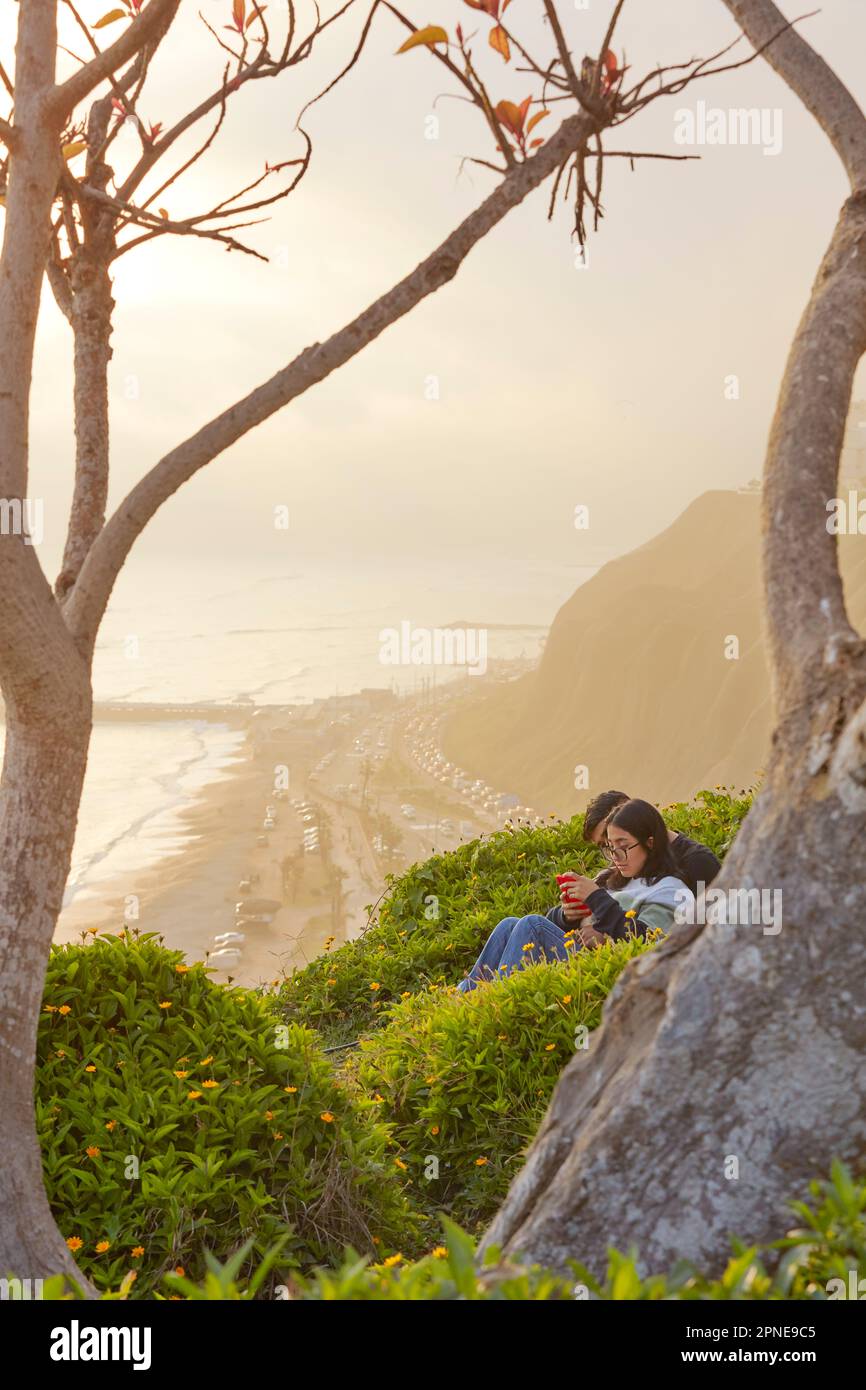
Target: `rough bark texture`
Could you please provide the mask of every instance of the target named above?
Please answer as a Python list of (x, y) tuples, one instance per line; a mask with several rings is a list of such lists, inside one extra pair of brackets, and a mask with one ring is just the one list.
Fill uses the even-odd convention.
[[(559, 1267), (576, 1257), (601, 1275), (609, 1247), (638, 1247), (643, 1270), (664, 1270), (684, 1256), (713, 1273), (725, 1263), (732, 1233), (752, 1242), (775, 1238), (785, 1229), (789, 1202), (838, 1158), (866, 1159), (866, 890), (858, 862), (866, 803), (866, 678), (865, 645), (847, 622), (834, 538), (827, 532), (825, 502), (836, 493), (837, 470), (855, 369), (866, 348), (866, 126), (859, 109), (821, 58), (796, 34), (788, 31), (764, 55), (816, 116), (845, 164), (852, 186), (792, 347), (772, 429), (765, 472), (763, 569), (777, 723), (765, 785), (714, 887), (782, 890), (783, 926), (780, 935), (765, 934), (759, 925), (676, 928), (662, 948), (629, 966), (609, 998), (600, 1030), (565, 1070), (529, 1157), (483, 1243)], [(756, 47), (776, 33), (783, 16), (769, 0), (724, 0)], [(725, 1170), (731, 1157), (738, 1159), (738, 1177)]]
[(53, 727), (20, 727), (14, 718), (8, 722), (0, 804), (0, 1114), (3, 1118), (3, 1153), (0, 1173), (0, 1277), (39, 1278), (49, 1273), (68, 1272), (86, 1287), (56, 1227), (45, 1195), (33, 1107), (36, 1038), (47, 958), (68, 873), (87, 754), (90, 709), (84, 689), (67, 702), (67, 715)]
[[(76, 448), (75, 483), (61, 570), (54, 587), (59, 599), (64, 599), (77, 578), (89, 550), (104, 525), (109, 483), (109, 435), (108, 368), (112, 353), (111, 342), (114, 303), (109, 268), (115, 248), (115, 213), (97, 199), (82, 199), (80, 243), (73, 255), (67, 283), (70, 321), (74, 338), (74, 409)], [(112, 113), (111, 101), (107, 98), (93, 104), (88, 125), (87, 186), (104, 193), (114, 172), (100, 156)]]

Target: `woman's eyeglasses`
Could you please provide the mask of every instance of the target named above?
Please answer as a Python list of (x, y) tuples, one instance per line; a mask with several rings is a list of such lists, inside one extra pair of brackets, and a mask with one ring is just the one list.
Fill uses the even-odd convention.
[(601, 852), (604, 858), (611, 863), (620, 863), (625, 862), (631, 850), (637, 847), (639, 842), (635, 842), (628, 846), (620, 846), (614, 847), (609, 844), (600, 846)]

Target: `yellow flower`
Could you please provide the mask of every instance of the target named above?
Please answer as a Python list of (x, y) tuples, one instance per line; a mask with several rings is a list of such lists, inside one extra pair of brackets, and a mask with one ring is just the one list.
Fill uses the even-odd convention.
[(177, 1064), (179, 1067), (189, 1060), (188, 1056), (183, 1056), (177, 1060)]
[(430, 1133), (437, 1136), (440, 1131), (440, 1128), (437, 1124), (431, 1127)]
[(99, 1146), (88, 1146), (86, 1150), (87, 1156), (92, 1158), (98, 1157), (101, 1152)]
[(371, 982), (369, 987), (373, 991), (378, 991), (380, 988), (380, 984), (377, 982)]
[(175, 1269), (174, 1273), (178, 1276), (183, 1277), (185, 1276), (185, 1270), (183, 1266), (179, 1265)]
[(398, 1158), (394, 1159), (395, 1166), (404, 1171), (408, 1170), (407, 1169), (407, 1165), (402, 1161)]
[(534, 948), (535, 944), (534, 942), (525, 943), (522, 947), (522, 951), (528, 951)]
[(71, 1011), (71, 1006), (67, 1005), (59, 1006), (58, 1012), (64, 1016), (68, 1015)]
[(91, 1064), (84, 1067), (86, 1072), (91, 1073), (95, 1073), (97, 1069), (95, 1065)]
[(208, 1065), (214, 1061), (213, 1055), (209, 1055), (201, 1061), (199, 1065), (204, 1066)]
[(562, 997), (562, 1003), (567, 1004), (572, 1001), (572, 997), (569, 993), (568, 995)]
[(142, 1257), (145, 1253), (145, 1248), (139, 1245), (133, 1248), (130, 1255), (134, 1258), (138, 1258)]
[(177, 964), (175, 967), (175, 972), (179, 974), (187, 973), (190, 967), (185, 964)]
[(547, 1045), (546, 1044), (545, 1051), (550, 1051), (555, 1050), (556, 1045), (552, 1043)]
[(174, 1075), (179, 1079), (186, 1079), (190, 1074), (188, 1070), (175, 1070)]
[(400, 1263), (404, 1257), (399, 1252), (385, 1259), (383, 1263), (385, 1267), (393, 1267)]
[(105, 1123), (105, 1128), (110, 1132), (114, 1130), (116, 1126), (116, 1121), (114, 1120)]
[(193, 1099), (200, 1098), (203, 1093), (198, 1090), (192, 1090), (187, 1093), (187, 1099)]
[(284, 1092), (289, 1093), (296, 1093), (298, 1088), (294, 1086), (288, 1086), (288, 1085), (283, 1088)]
[(105, 1253), (110, 1247), (110, 1242), (107, 1240), (102, 1240), (96, 1244), (95, 1249), (97, 1253)]
[(276, 1140), (281, 1140), (285, 1137), (282, 1132), (274, 1132), (272, 1137)]
[(401, 993), (401, 998), (406, 998), (411, 997), (411, 992), (409, 991), (405, 991)]
[(485, 1157), (480, 1157), (474, 1161), (477, 1166), (482, 1166), (486, 1165), (489, 1161), (489, 1159)]
[(58, 1011), (56, 1006), (48, 1005), (44, 1005), (43, 1011), (51, 1013), (52, 1012), (56, 1012)]
[(328, 1111), (320, 1113), (320, 1119), (326, 1123), (333, 1123), (334, 1117), (332, 1113)]
[(172, 1001), (163, 1001), (159, 1003), (159, 1008), (163, 1010), (171, 1009), (172, 1005)]
[(507, 1040), (507, 1035), (505, 1034), (499, 1034), (501, 1035), (496, 1035), (498, 1036), (498, 1040)]
[(273, 1111), (268, 1110), (264, 1113), (264, 1117), (267, 1121), (271, 1121), (274, 1117)]
[(431, 1084), (437, 1081), (438, 1078), (434, 1075), (429, 1076), (425, 1077), (425, 1084)]
[(326, 981), (328, 985), (335, 985), (338, 981), (334, 978), (330, 978)]
[(75, 1236), (67, 1238), (66, 1243), (70, 1251), (75, 1252), (82, 1248), (83, 1242), (79, 1237)]
[(636, 913), (633, 909), (625, 912), (625, 917), (630, 919), (636, 917)]
[(211, 1089), (219, 1087), (219, 1082), (213, 1079), (206, 1079), (201, 1084), (204, 1089)]
[(447, 1248), (443, 1246), (437, 1246), (432, 1250), (431, 1255), (436, 1258), (446, 1258), (448, 1253)]
[(66, 1054), (65, 1050), (59, 1049), (61, 1050), (57, 1050), (56, 1055), (60, 1058), (65, 1058)]
[(381, 1242), (379, 1237), (374, 1236), (370, 1239), (375, 1246), (381, 1243)]

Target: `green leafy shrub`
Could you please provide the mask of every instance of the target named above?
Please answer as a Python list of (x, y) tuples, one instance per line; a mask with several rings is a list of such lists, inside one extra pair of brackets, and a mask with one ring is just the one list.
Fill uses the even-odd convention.
[(282, 1237), (284, 1266), (309, 1265), (340, 1253), (347, 1242), (366, 1250), (388, 1249), (412, 1227), (386, 1134), (373, 1106), (340, 1086), (312, 1031), (274, 1019), (266, 1000), (251, 992), (215, 985), (201, 965), (186, 966), (181, 953), (164, 949), (153, 936), (124, 934), (96, 938), (90, 945), (54, 947), (51, 954), (38, 1042), (37, 1111), (47, 1189), (55, 1216), (83, 1272), (100, 1288), (116, 1287), (129, 1269), (136, 1269), (135, 1296), (146, 1295), (165, 1272), (182, 1266), (194, 1279), (204, 1274), (204, 1247), (224, 1258), (252, 1235), (251, 1261)]
[[(490, 1247), (479, 1267), (473, 1238), (444, 1216), (445, 1243), (415, 1262), (405, 1262), (399, 1252), (374, 1266), (350, 1248), (335, 1269), (316, 1269), (309, 1275), (295, 1275), (286, 1291), (297, 1301), (543, 1301), (594, 1298), (609, 1301), (814, 1301), (850, 1297), (852, 1288), (866, 1273), (866, 1181), (854, 1179), (845, 1164), (834, 1162), (829, 1181), (812, 1181), (810, 1190), (815, 1206), (798, 1202), (790, 1204), (805, 1224), (769, 1245), (745, 1247), (741, 1241), (733, 1242), (734, 1252), (720, 1278), (708, 1278), (681, 1261), (670, 1274), (640, 1277), (635, 1252), (625, 1255), (613, 1248), (603, 1280), (596, 1280), (575, 1260), (569, 1276), (503, 1259), (498, 1248)], [(185, 1277), (166, 1276), (165, 1285), (183, 1297), (199, 1300), (243, 1300), (255, 1297), (278, 1253), (271, 1250), (248, 1283), (238, 1278), (248, 1246), (224, 1265), (208, 1255), (208, 1274), (198, 1286)], [(79, 1295), (62, 1275), (45, 1282), (44, 1299), (71, 1299)], [(126, 1297), (129, 1287), (103, 1297)], [(832, 1281), (841, 1279), (845, 1287), (841, 1289)]]
[[(471, 1237), (443, 1217), (446, 1245), (412, 1264), (393, 1260), (373, 1267), (350, 1254), (335, 1272), (316, 1271), (312, 1277), (300, 1280), (298, 1296), (309, 1300), (405, 1301), (410, 1300), (558, 1300), (590, 1297), (608, 1301), (820, 1301), (851, 1296), (850, 1290), (866, 1273), (866, 1181), (854, 1179), (845, 1164), (835, 1162), (829, 1180), (815, 1180), (809, 1185), (814, 1204), (794, 1202), (790, 1205), (804, 1223), (776, 1242), (761, 1246), (733, 1242), (733, 1253), (720, 1277), (710, 1279), (682, 1261), (668, 1274), (640, 1277), (636, 1254), (611, 1250), (604, 1279), (596, 1280), (576, 1261), (570, 1263), (572, 1277), (566, 1277), (536, 1265), (524, 1266), (503, 1260), (495, 1246), (488, 1249), (480, 1267)], [(841, 1279), (848, 1292), (833, 1284)]]
[(603, 1003), (627, 962), (650, 948), (642, 939), (634, 938), (591, 951), (580, 950), (570, 959), (554, 965), (536, 964), (463, 995), (450, 988), (412, 997), (391, 1009), (385, 1025), (346, 1064), (346, 1074), (378, 1102), (396, 1140), (419, 1207), (429, 1213), (443, 1209), (463, 1224), (487, 1223), (500, 1205), (544, 1114), (559, 1075), (578, 1047), (587, 1047), (591, 1030), (599, 1024)]
[[(493, 834), (416, 865), (399, 877), (388, 877), (389, 890), (380, 907), (377, 921), (359, 938), (323, 956), (287, 979), (280, 992), (280, 1005), (287, 1017), (317, 1029), (327, 1044), (338, 1045), (368, 1033), (380, 1026), (388, 1004), (437, 984), (454, 984), (470, 969), (490, 932), (503, 917), (545, 911), (559, 899), (554, 876), (570, 868), (593, 876), (605, 863), (597, 850), (582, 841), (582, 817), (537, 828), (522, 825)], [(695, 801), (663, 808), (668, 825), (702, 842), (723, 858), (751, 804), (751, 794), (735, 797), (723, 789), (701, 791)]]
[(713, 790), (706, 789), (699, 792), (691, 802), (679, 802), (660, 808), (668, 827), (699, 841), (711, 849), (720, 860), (724, 859), (750, 808), (755, 794), (754, 789), (735, 794), (732, 789), (718, 787)]

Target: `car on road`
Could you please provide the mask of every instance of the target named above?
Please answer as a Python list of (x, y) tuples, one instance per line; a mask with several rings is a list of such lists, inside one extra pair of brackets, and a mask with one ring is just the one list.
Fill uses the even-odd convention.
[(211, 953), (208, 958), (208, 965), (212, 968), (228, 971), (236, 970), (241, 960), (241, 953), (239, 948), (224, 948)]
[(235, 931), (222, 933), (217, 935), (213, 938), (216, 945), (221, 948), (227, 946), (242, 945), (246, 939), (245, 933)]

